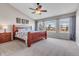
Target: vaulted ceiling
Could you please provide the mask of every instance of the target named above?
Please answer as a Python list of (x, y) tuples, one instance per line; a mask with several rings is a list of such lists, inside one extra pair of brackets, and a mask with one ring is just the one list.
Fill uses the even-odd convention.
[(35, 8), (36, 7), (36, 3), (11, 3), (9, 4), (18, 10), (23, 13), (30, 18), (35, 19), (33, 20), (38, 20), (44, 18), (51, 17), (64, 14), (75, 12), (77, 9), (78, 4), (76, 3), (72, 4), (74, 3), (39, 3), (44, 7), (42, 8), (47, 10), (48, 11), (44, 13), (44, 11), (41, 15), (33, 14), (32, 15), (33, 10), (28, 9), (31, 8)]

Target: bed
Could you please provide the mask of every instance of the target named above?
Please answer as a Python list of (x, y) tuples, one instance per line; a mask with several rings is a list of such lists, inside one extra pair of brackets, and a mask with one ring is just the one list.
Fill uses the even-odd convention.
[(28, 47), (32, 46), (30, 45), (41, 40), (46, 39), (47, 39), (47, 32), (45, 31), (40, 31), (42, 32), (38, 31), (32, 31), (32, 27), (28, 26), (30, 27), (26, 26), (21, 26), (13, 25), (13, 38), (17, 38), (23, 40), (25, 42)]

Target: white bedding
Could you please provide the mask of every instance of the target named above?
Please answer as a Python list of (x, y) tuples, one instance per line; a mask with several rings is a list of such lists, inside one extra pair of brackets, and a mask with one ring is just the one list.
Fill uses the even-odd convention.
[[(22, 31), (23, 29), (17, 32), (16, 33), (15, 37), (20, 38), (24, 40), (27, 40), (28, 33), (29, 31)], [(38, 31), (31, 31), (29, 32), (40, 32)]]
[(26, 47), (27, 45), (27, 33), (29, 32), (16, 32), (16, 33), (15, 37), (19, 38), (25, 41)]
[(23, 40), (27, 40), (27, 32), (16, 32), (16, 33), (15, 37), (23, 39)]

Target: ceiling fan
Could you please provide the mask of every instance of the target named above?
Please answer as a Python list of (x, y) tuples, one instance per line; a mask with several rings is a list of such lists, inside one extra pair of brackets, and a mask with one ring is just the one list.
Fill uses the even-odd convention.
[(42, 7), (43, 6), (39, 4), (41, 3), (37, 3), (37, 7), (35, 8), (30, 8), (28, 9), (33, 10), (35, 11), (31, 13), (34, 14), (41, 14), (43, 12), (47, 12), (47, 10), (43, 10)]

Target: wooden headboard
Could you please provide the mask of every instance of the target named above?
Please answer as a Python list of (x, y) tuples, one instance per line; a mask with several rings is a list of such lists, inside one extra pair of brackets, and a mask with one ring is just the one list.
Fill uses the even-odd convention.
[(28, 26), (18, 25), (13, 25), (13, 37), (15, 37), (15, 33), (19, 31), (19, 30), (23, 30), (23, 29), (27, 31), (31, 31), (32, 30), (32, 26)]
[(13, 27), (13, 37), (15, 40), (15, 33), (19, 31), (18, 30), (14, 24)]

